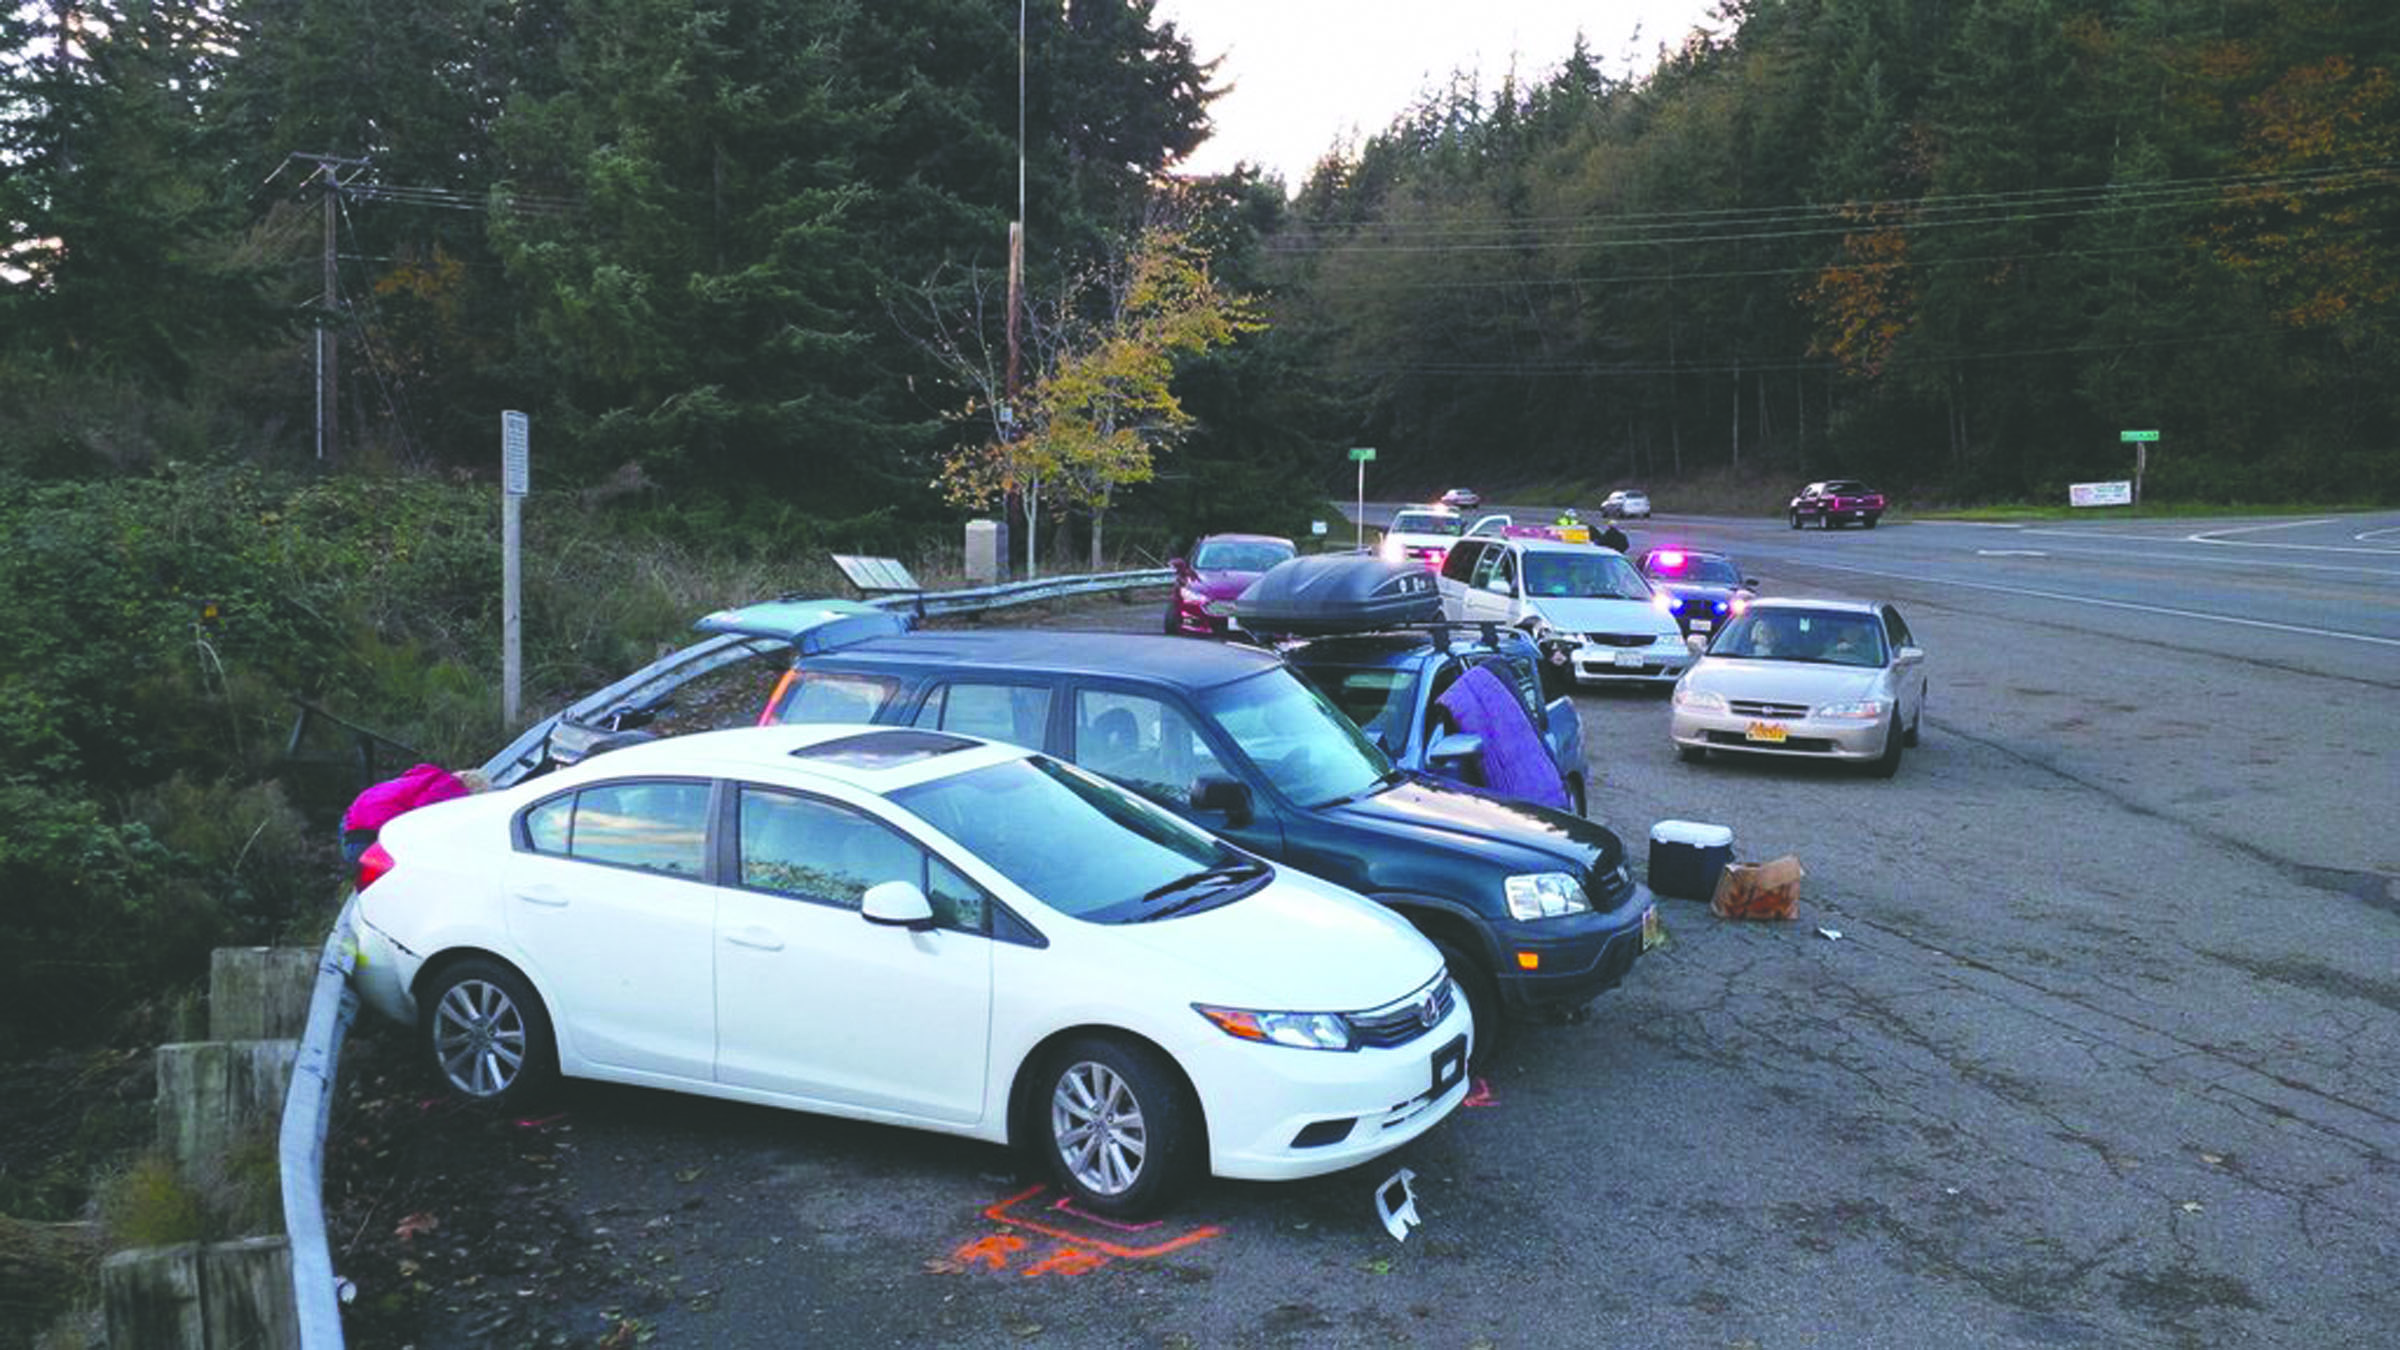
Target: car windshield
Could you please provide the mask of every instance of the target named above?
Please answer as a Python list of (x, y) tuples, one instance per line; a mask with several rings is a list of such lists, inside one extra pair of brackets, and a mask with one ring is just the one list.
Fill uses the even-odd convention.
[(1459, 536), (1464, 526), (1459, 516), (1443, 513), (1402, 511), (1395, 513), (1389, 532)]
[(1303, 675), (1335, 704), (1386, 755), (1396, 759), (1405, 753), (1412, 726), (1421, 676), (1416, 668), (1338, 666), (1296, 662)]
[(1262, 572), (1294, 556), (1295, 550), (1291, 544), (1261, 540), (1231, 540), (1213, 539), (1203, 541), (1194, 552), (1191, 562), (1196, 570), (1213, 571)]
[(1259, 887), (1271, 874), (1263, 865), (1156, 806), (1087, 772), (1045, 757), (1031, 756), (901, 789), (891, 799), (956, 841), (1048, 907), (1071, 917), (1099, 923), (1136, 922), (1229, 902)]
[(1653, 554), (1650, 563), (1650, 574), (1663, 580), (1726, 585), (1739, 585), (1739, 572), (1730, 562), (1722, 559), (1670, 553)]
[(1282, 793), (1305, 806), (1323, 806), (1363, 796), (1396, 779), (1389, 758), (1316, 688), (1288, 668), (1271, 670), (1206, 692), (1199, 703), (1227, 735)]
[(1755, 610), (1730, 624), (1708, 648), (1710, 656), (1869, 667), (1886, 665), (1886, 650), (1879, 626), (1870, 615), (1852, 611), (1773, 610)]
[(1526, 596), (1537, 598), (1590, 598), (1648, 600), (1652, 591), (1629, 562), (1617, 552), (1596, 549), (1588, 551), (1529, 551), (1522, 557)]

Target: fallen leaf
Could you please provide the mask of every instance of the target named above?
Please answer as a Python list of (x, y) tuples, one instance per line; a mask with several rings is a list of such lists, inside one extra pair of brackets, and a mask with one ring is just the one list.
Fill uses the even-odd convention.
[(439, 1226), (439, 1221), (433, 1214), (418, 1211), (402, 1218), (395, 1227), (395, 1237), (404, 1244), (411, 1242), (418, 1235), (435, 1231)]
[(2179, 1206), (2182, 1211), (2188, 1213), (2198, 1213), (2203, 1211), (2202, 1203), (2186, 1201)]

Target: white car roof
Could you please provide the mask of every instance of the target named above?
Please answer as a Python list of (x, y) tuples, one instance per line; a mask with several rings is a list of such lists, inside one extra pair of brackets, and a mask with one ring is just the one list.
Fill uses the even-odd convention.
[(1798, 610), (1852, 612), (1872, 616), (1879, 610), (1879, 602), (1841, 598), (1779, 597), (1757, 597), (1751, 601), (1748, 608), (1754, 613), (1764, 610)]
[(569, 768), (525, 783), (536, 794), (581, 781), (630, 775), (677, 775), (742, 778), (792, 785), (812, 780), (838, 783), (879, 796), (916, 784), (1028, 756), (1027, 749), (955, 733), (862, 724), (788, 724), (699, 732), (632, 744), (596, 755)]

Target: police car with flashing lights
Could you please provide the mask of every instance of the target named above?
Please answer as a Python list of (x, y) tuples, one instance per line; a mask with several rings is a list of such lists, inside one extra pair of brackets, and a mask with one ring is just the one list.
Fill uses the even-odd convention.
[(1755, 579), (1746, 577), (1733, 560), (1723, 553), (1663, 545), (1644, 551), (1636, 565), (1655, 591), (1666, 598), (1668, 609), (1686, 635), (1707, 638), (1733, 618), (1745, 612), (1759, 585)]

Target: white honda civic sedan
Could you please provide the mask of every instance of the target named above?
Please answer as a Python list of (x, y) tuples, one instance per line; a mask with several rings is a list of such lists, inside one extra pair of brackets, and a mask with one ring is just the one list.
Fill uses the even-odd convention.
[(419, 808), (392, 821), (362, 860), (351, 912), (360, 950), (356, 984), (369, 1007), (419, 1031), (430, 1064), (453, 1092), (510, 1107), (560, 1073), (960, 1134), (1033, 1150), (1079, 1205), (1118, 1218), (1154, 1213), (1201, 1172), (1248, 1180), (1312, 1176), (1364, 1162), (1417, 1138), (1454, 1110), (1465, 1096), (1471, 1019), (1435, 948), (1392, 912), (1353, 893), (1252, 856), (1067, 763), (975, 738), (910, 729), (806, 725), (710, 732), (623, 747), (508, 788)]

